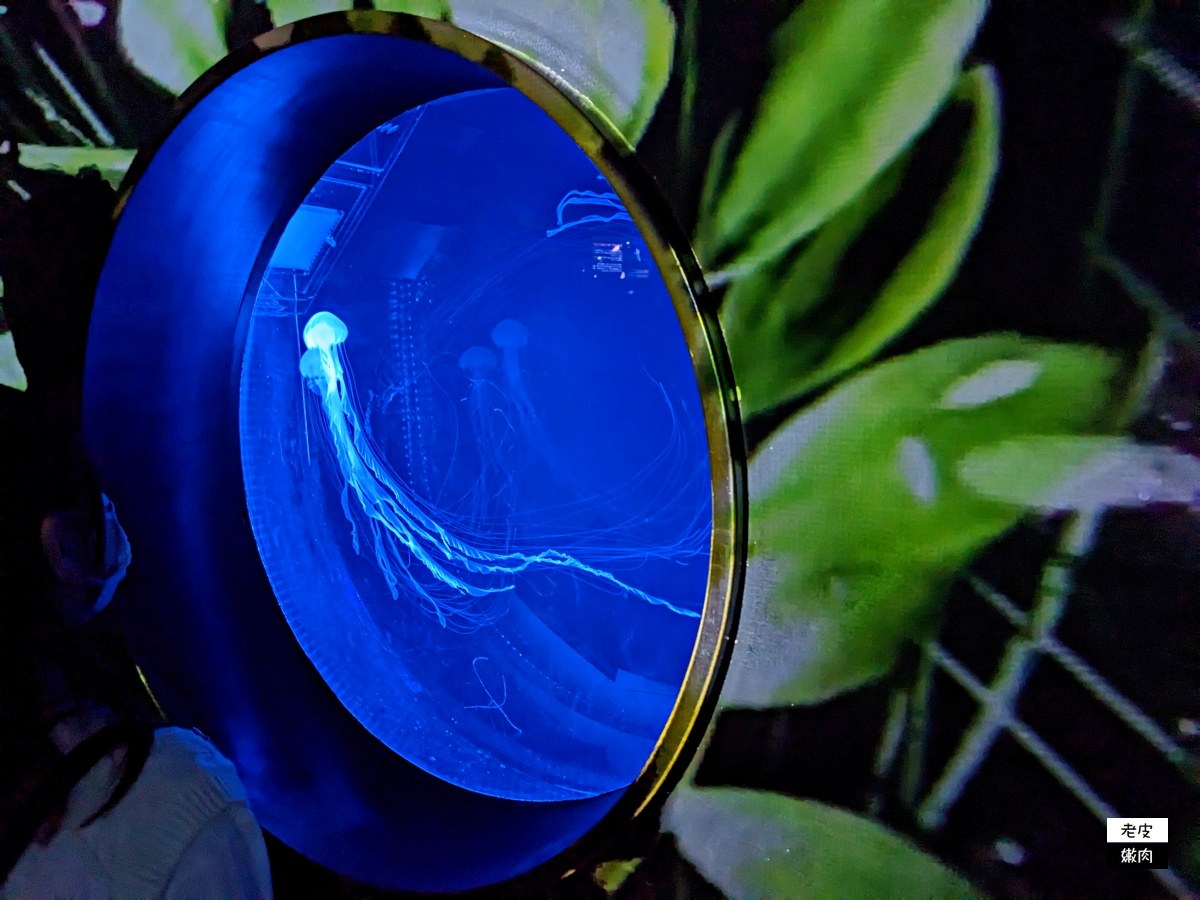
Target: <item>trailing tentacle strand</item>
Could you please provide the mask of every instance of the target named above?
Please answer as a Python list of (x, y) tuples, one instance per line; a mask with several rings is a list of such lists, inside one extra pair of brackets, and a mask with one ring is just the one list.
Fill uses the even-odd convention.
[[(344, 485), (341, 495), (343, 510), (350, 522), (356, 551), (361, 553), (359, 520), (365, 520), (374, 548), (375, 559), (395, 599), (403, 588), (416, 594), (427, 605), (443, 626), (477, 626), (489, 622), (489, 611), (477, 609), (476, 600), (513, 589), (512, 577), (533, 569), (557, 568), (573, 572), (636, 598), (690, 618), (700, 615), (623, 581), (614, 574), (560, 550), (492, 552), (438, 522), (431, 511), (391, 472), (363, 427), (351, 386), (343, 345), (349, 333), (345, 324), (330, 312), (321, 311), (312, 316), (302, 332), (307, 349), (300, 359), (300, 372), (311, 389), (320, 397), (329, 439)], [(483, 359), (464, 361), (465, 368), (486, 366)], [(412, 569), (415, 562), (431, 579), (418, 578)], [(645, 549), (623, 553), (628, 558), (648, 555)], [(682, 556), (692, 555), (693, 551), (681, 546)], [(610, 548), (605, 555), (613, 559), (618, 555)]]

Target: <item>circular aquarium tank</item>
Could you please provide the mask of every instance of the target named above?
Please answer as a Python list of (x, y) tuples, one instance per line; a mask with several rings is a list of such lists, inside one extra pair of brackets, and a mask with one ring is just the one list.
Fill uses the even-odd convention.
[(542, 802), (602, 794), (633, 783), (667, 722), (691, 657), (706, 592), (712, 534), (712, 477), (702, 405), (688, 346), (666, 285), (625, 206), (592, 162), (540, 108), (511, 87), (432, 100), (375, 129), (328, 169), (286, 225), (251, 308), (240, 386), (240, 443), (250, 521), (275, 595), (301, 646), (344, 705), (375, 737), (424, 770), (472, 792)]
[(620, 139), (586, 117), (576, 99), (503, 50), (444, 23), (379, 13), (320, 16), (265, 35), (206, 74), (185, 96), (168, 135), (140, 155), (122, 192), (120, 219), (96, 298), (86, 375), (88, 438), (136, 549), (123, 611), (148, 683), (170, 715), (202, 728), (236, 761), (264, 827), (302, 853), (342, 874), (391, 889), (459, 890), (574, 866), (661, 798), (691, 756), (716, 697), (735, 621), (745, 538), (741, 440), (727, 364), (690, 250)]

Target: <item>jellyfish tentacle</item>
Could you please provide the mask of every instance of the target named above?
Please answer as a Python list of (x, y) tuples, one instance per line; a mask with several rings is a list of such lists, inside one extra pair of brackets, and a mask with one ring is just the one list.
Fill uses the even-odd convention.
[[(511, 488), (512, 476), (503, 477), (505, 469), (502, 459), (504, 434), (497, 436), (496, 417), (505, 420), (507, 429), (511, 430), (504, 413), (493, 399), (492, 394), (497, 392), (492, 376), (498, 365), (496, 355), (486, 347), (475, 346), (467, 349), (459, 358), (459, 366), (468, 375), (469, 385), (468, 403), (470, 420), (480, 460), (480, 471), (473, 490), (473, 509), (475, 521), (482, 521), (491, 511), (491, 507)], [(487, 494), (490, 483), (498, 485), (492, 497)]]
[[(511, 551), (497, 553), (478, 547), (439, 523), (383, 461), (360, 420), (342, 345), (349, 335), (346, 325), (330, 312), (318, 312), (307, 323), (302, 336), (308, 349), (301, 359), (301, 373), (310, 387), (319, 389), (330, 441), (345, 485), (351, 490), (358, 504), (342, 503), (353, 530), (359, 517), (365, 517), (373, 540), (376, 560), (395, 598), (402, 582), (415, 591), (445, 627), (453, 617), (472, 623), (487, 620), (455, 597), (477, 599), (513, 590), (512, 577), (534, 568), (555, 568), (586, 576), (621, 592), (687, 617), (700, 615), (627, 583), (613, 574), (561, 550), (546, 549), (530, 553)], [(524, 326), (507, 319), (517, 326), (502, 334), (506, 354), (524, 339)], [(435, 580), (451, 593), (416, 578), (401, 548)], [(476, 355), (476, 364), (486, 366), (481, 356)], [(469, 576), (484, 576), (485, 583)]]
[(514, 319), (504, 319), (494, 327), (491, 335), (493, 342), (502, 352), (502, 362), (506, 386), (517, 413), (526, 442), (547, 463), (555, 478), (567, 486), (590, 498), (590, 502), (604, 502), (604, 498), (587, 488), (563, 463), (557, 450), (546, 431), (525, 386), (521, 371), (520, 352), (528, 343), (529, 332), (526, 326)]

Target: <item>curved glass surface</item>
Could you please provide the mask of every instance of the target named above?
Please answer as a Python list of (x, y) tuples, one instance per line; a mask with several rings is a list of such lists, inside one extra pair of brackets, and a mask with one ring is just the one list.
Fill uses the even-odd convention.
[(647, 248), (619, 199), (586, 155), (532, 102), (508, 88), (460, 94), (416, 108), (374, 130), (333, 164), (285, 226), (253, 303), (239, 387), (241, 455), (251, 525), (276, 598), (302, 648), (345, 707), (383, 744), (437, 778), (481, 794), (532, 802), (600, 795), (630, 785), (650, 756), (675, 702), (693, 649), (707, 584), (712, 523), (712, 478), (700, 394), (679, 316)]

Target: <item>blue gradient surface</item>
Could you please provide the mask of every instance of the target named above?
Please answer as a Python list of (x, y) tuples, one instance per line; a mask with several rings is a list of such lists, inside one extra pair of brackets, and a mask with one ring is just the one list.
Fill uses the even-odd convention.
[(646, 247), (620, 201), (592, 163), (537, 107), (510, 88), (466, 93), (419, 106), (368, 135), (326, 173), (290, 224), (257, 294), (241, 365), (239, 424), (242, 465), (251, 525), (271, 587), (303, 650), (349, 712), (391, 750), (438, 778), (481, 795), (548, 802), (595, 796), (628, 786), (646, 763), (674, 704), (692, 652), (707, 584), (712, 521), (709, 455), (695, 372), (675, 309)]

